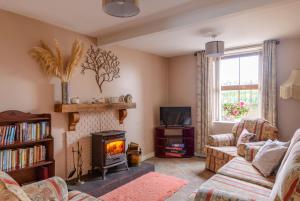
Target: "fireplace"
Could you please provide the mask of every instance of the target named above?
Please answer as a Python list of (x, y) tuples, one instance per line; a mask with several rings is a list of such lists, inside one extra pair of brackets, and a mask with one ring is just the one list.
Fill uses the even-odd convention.
[(109, 131), (104, 131), (96, 133), (92, 133), (92, 170), (94, 173), (96, 169), (100, 169), (103, 179), (105, 178), (105, 175), (108, 169), (122, 164), (125, 164), (128, 170), (126, 155), (125, 150), (126, 141), (125, 136), (126, 131), (115, 130), (111, 130)]

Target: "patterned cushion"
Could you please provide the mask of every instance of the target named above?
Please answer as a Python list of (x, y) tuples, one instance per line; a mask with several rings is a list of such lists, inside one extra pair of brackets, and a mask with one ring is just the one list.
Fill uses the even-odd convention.
[(85, 193), (83, 193), (79, 191), (73, 191), (69, 192), (68, 196), (68, 200), (71, 201), (102, 201), (98, 199), (97, 199), (94, 197)]
[(237, 140), (239, 136), (242, 133), (243, 129), (247, 129), (250, 133), (253, 133), (257, 135), (255, 137), (256, 141), (265, 141), (269, 139), (270, 139), (274, 140), (278, 138), (278, 129), (270, 124), (269, 122), (263, 119), (242, 119), (241, 121), (235, 124), (232, 130), (232, 132), (235, 136)]
[(245, 151), (245, 156), (244, 156), (246, 160), (252, 162), (254, 159), (256, 155), (259, 151), (262, 146), (258, 146), (260, 145), (256, 146), (246, 146)]
[(271, 196), (271, 200), (280, 201), (293, 201), (300, 200), (300, 141), (293, 145), (287, 158), (281, 170), (280, 169), (277, 175), (276, 181), (272, 190)]
[(222, 146), (234, 146), (235, 144), (235, 136), (231, 133), (227, 133), (229, 134), (222, 134), (214, 135), (210, 135), (208, 138), (208, 145), (213, 146), (221, 147)]
[(229, 161), (235, 157), (237, 156), (237, 148), (234, 146), (218, 147), (206, 146), (205, 149), (207, 155), (206, 162), (206, 168), (214, 172), (215, 172)]
[(67, 186), (64, 180), (59, 177), (53, 177), (48, 179), (37, 182), (30, 184), (22, 186), (22, 188), (32, 201), (46, 201), (50, 200), (61, 201), (67, 201), (68, 199), (68, 193)]
[[(237, 151), (238, 155), (243, 156), (247, 155), (246, 154), (245, 152), (250, 150), (253, 145), (256, 149), (256, 147), (260, 147), (264, 145), (265, 143), (265, 141), (258, 141), (260, 142), (255, 142), (243, 143), (237, 146)], [(248, 150), (246, 150), (246, 146), (247, 148)]]
[(30, 201), (30, 199), (22, 189), (16, 181), (3, 171), (0, 171), (0, 200), (7, 201)]
[(255, 139), (255, 135), (254, 133), (250, 133), (247, 129), (244, 129), (240, 135), (237, 141), (237, 146), (238, 146), (243, 143), (246, 143), (253, 142), (254, 137)]
[(243, 181), (228, 177), (220, 174), (216, 174), (207, 181), (201, 185), (199, 189), (195, 193), (194, 192), (190, 198), (196, 201), (256, 201), (254, 200), (261, 201), (265, 201), (269, 200), (269, 197), (271, 190), (260, 186)]
[(273, 187), (274, 183), (275, 177), (270, 177), (266, 178), (262, 175), (259, 172), (259, 171), (252, 166), (251, 162), (246, 161), (244, 158), (240, 157), (236, 157), (230, 161), (225, 165), (221, 168), (219, 169), (217, 173), (234, 178), (245, 181), (265, 187), (270, 189)]

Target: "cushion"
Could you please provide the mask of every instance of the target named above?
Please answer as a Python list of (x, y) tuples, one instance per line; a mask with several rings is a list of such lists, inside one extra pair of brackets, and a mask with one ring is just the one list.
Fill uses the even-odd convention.
[(258, 142), (252, 142), (246, 143), (242, 143), (237, 146), (237, 151), (238, 155), (243, 156), (245, 156), (246, 152), (245, 154), (246, 150), (246, 148), (247, 146), (249, 150), (250, 147), (255, 147), (253, 146), (258, 147), (258, 146), (260, 147), (264, 145), (266, 141), (260, 141)]
[(255, 145), (253, 146), (246, 146), (245, 151), (245, 156), (244, 156), (246, 160), (252, 162), (257, 154), (261, 148), (263, 146)]
[(270, 200), (279, 201), (291, 201), (289, 200), (294, 201), (300, 200), (300, 141), (298, 142), (290, 145), (293, 145), (285, 162), (282, 167), (282, 169), (278, 172), (275, 183), (270, 196)]
[(249, 119), (245, 118), (240, 121), (233, 126), (232, 132), (237, 138), (237, 140), (239, 136), (245, 127), (250, 133), (253, 133), (257, 135), (255, 137), (256, 141), (265, 141), (269, 139), (270, 139), (274, 140), (278, 138), (278, 129), (270, 124), (269, 122), (263, 119)]
[(265, 201), (269, 200), (269, 196), (271, 192), (271, 190), (267, 188), (236, 179), (222, 175), (216, 174), (208, 180), (202, 184), (198, 190), (194, 193), (192, 195), (195, 201), (203, 201), (201, 200), (210, 201), (252, 201), (254, 200)]
[(3, 171), (0, 171), (0, 200), (15, 201), (31, 201), (29, 197), (26, 194), (15, 180)]
[(221, 168), (219, 169), (217, 173), (220, 174), (237, 179), (262, 186), (267, 188), (272, 189), (273, 185), (274, 185), (275, 177), (269, 177), (267, 178), (262, 175), (257, 169), (252, 166), (251, 162), (247, 161), (242, 157), (236, 157), (230, 161)]
[(270, 176), (279, 165), (287, 150), (287, 145), (286, 147), (284, 143), (277, 141), (268, 140), (260, 149), (256, 155), (252, 163), (254, 167), (255, 167), (266, 177)]
[(48, 200), (63, 201), (68, 201), (68, 193), (67, 186), (65, 182), (62, 178), (56, 176), (45, 180), (43, 180), (26, 185), (22, 186), (22, 188), (25, 192), (30, 198), (31, 200), (36, 201)]
[(243, 130), (239, 137), (237, 141), (237, 146), (238, 146), (242, 143), (248, 143), (252, 141), (250, 140), (253, 140), (255, 136), (255, 134), (254, 133), (250, 133), (247, 129), (243, 129)]
[(85, 193), (83, 193), (79, 191), (70, 191), (68, 195), (68, 200), (71, 201), (100, 201), (100, 199), (97, 199), (94, 197)]

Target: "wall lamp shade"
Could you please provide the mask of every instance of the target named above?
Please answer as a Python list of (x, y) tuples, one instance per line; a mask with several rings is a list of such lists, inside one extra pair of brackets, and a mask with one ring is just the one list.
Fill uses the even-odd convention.
[(298, 100), (300, 100), (300, 69), (294, 69), (291, 74), (287, 81), (283, 83), (280, 87), (280, 97), (284, 99), (287, 99), (292, 98)]
[(138, 6), (138, 0), (102, 0), (102, 7), (105, 13), (106, 13), (112, 16), (119, 17), (130, 17), (135, 16), (139, 14), (140, 10)]
[(205, 44), (205, 53), (207, 57), (219, 57), (224, 55), (224, 41), (210, 41)]

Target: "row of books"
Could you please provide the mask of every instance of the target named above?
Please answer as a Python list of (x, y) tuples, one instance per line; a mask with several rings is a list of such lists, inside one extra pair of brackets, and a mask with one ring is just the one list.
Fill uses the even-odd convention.
[(49, 122), (45, 121), (43, 122), (33, 123), (29, 123), (25, 122), (14, 125), (2, 126), (0, 126), (0, 144), (1, 146), (6, 145), (13, 144), (16, 142), (21, 142), (34, 141), (38, 140), (43, 139), (49, 136), (50, 132)]
[(184, 148), (184, 144), (172, 144), (169, 146), (165, 147), (165, 154), (166, 156), (175, 157), (182, 157), (186, 154), (186, 150)]
[(46, 160), (46, 147), (42, 145), (32, 147), (28, 148), (13, 149), (3, 150), (0, 151), (0, 170), (6, 171), (9, 170), (17, 168), (23, 168), (27, 166), (29, 166), (35, 163)]

